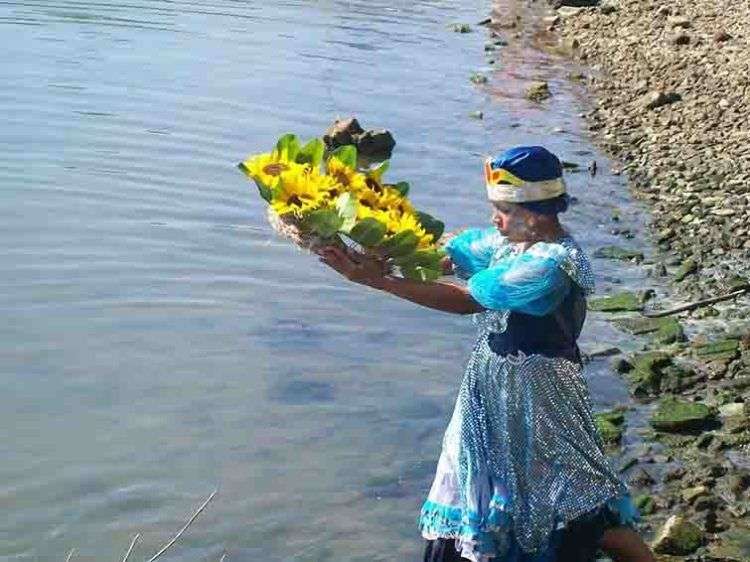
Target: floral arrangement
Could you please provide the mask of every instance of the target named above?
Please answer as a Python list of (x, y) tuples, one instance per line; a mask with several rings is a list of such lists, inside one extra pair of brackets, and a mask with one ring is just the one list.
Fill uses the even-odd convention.
[(364, 171), (357, 168), (357, 148), (352, 145), (341, 146), (327, 154), (323, 140), (314, 139), (302, 145), (294, 134), (281, 136), (272, 152), (252, 155), (238, 166), (256, 184), (261, 196), (268, 204), (268, 219), (274, 228), (303, 247), (313, 249), (326, 244), (358, 246), (359, 251), (382, 260), (391, 269), (397, 268), (403, 277), (418, 280), (433, 280), (441, 275), (440, 261), (445, 255), (437, 243), (444, 230), (443, 223), (426, 213), (416, 210), (408, 198), (409, 184), (405, 182), (385, 183), (382, 178), (389, 166), (388, 160)]

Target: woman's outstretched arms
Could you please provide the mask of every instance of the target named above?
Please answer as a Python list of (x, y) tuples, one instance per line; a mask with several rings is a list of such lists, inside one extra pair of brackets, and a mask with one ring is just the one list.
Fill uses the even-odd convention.
[(480, 312), (485, 309), (477, 303), (466, 288), (455, 284), (440, 282), (425, 282), (415, 281), (394, 277), (384, 274), (382, 263), (361, 255), (348, 253), (339, 248), (330, 246), (319, 250), (320, 260), (325, 263), (351, 281), (381, 290), (423, 306), (446, 312), (460, 314), (470, 314)]

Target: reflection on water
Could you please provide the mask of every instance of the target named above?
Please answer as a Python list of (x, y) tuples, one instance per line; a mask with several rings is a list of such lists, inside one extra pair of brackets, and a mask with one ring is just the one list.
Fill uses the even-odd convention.
[[(245, 2), (241, 1), (8, 1), (0, 3), (0, 26), (5, 54), (0, 70), (0, 146), (0, 269), (0, 383), (0, 453), (1, 559), (24, 561), (57, 559), (76, 546), (76, 560), (101, 560), (123, 554), (135, 532), (144, 533), (139, 555), (155, 551), (215, 486), (220, 494), (171, 554), (173, 560), (217, 560), (226, 548), (232, 560), (414, 560), (420, 548), (415, 519), (430, 478), (473, 333), (468, 319), (434, 313), (343, 282), (310, 258), (272, 237), (264, 221), (261, 202), (233, 164), (289, 130), (307, 137), (319, 134), (335, 116), (357, 115), (366, 126), (392, 128), (398, 142), (392, 168), (395, 177), (411, 180), (417, 206), (447, 219), (449, 229), (487, 221), (480, 167), (481, 156), (512, 143), (543, 142), (569, 161), (596, 158), (579, 132), (573, 96), (560, 63), (528, 48), (530, 39), (496, 53), (497, 68), (486, 90), (476, 89), (467, 77), (484, 66), (484, 31), (463, 35), (448, 32), (447, 23), (481, 19), (491, 6), (479, 2), (355, 0)], [(580, 201), (567, 220), (587, 248), (613, 241), (604, 226), (614, 205), (633, 213), (618, 179), (571, 174), (568, 183)], [(602, 363), (588, 371), (597, 405), (611, 404), (625, 397)], [(543, 110), (521, 99), (526, 79), (547, 78), (556, 96)], [(587, 346), (609, 335), (593, 322), (586, 333)], [(599, 266), (601, 275), (632, 281), (632, 274)], [(466, 117), (477, 108), (485, 111), (483, 122)]]

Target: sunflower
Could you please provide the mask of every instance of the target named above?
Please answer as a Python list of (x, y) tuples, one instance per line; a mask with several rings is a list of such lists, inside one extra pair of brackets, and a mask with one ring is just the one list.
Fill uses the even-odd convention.
[(279, 178), (278, 188), (274, 194), (271, 206), (278, 215), (284, 215), (292, 213), (299, 217), (305, 213), (326, 206), (331, 199), (331, 191), (335, 189), (338, 184), (330, 176), (322, 175), (316, 170), (305, 166), (295, 165), (282, 173)]
[(285, 158), (276, 151), (254, 155), (242, 162), (242, 167), (249, 176), (260, 183), (269, 188), (274, 188), (279, 182), (280, 176), (286, 172), (295, 169), (305, 169), (309, 168), (307, 165), (299, 164), (290, 161)]
[(327, 174), (332, 177), (343, 187), (343, 191), (358, 192), (365, 188), (366, 177), (362, 174), (344, 164), (337, 157), (331, 157), (326, 164)]

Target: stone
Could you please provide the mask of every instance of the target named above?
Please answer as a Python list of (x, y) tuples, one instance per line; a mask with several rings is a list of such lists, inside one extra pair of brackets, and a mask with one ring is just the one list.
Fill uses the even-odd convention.
[(478, 110), (470, 113), (469, 116), (470, 117), (474, 119), (482, 120), (483, 118), (483, 112)]
[(583, 7), (579, 6), (563, 5), (556, 10), (557, 15), (561, 18), (564, 19), (577, 16), (583, 11)]
[(705, 344), (695, 346), (694, 351), (696, 357), (705, 362), (711, 362), (718, 361), (727, 362), (733, 360), (738, 357), (740, 351), (739, 344), (739, 340), (735, 339), (724, 339)]
[(704, 428), (712, 421), (714, 414), (711, 408), (701, 403), (689, 402), (670, 397), (661, 400), (656, 411), (652, 416), (649, 423), (655, 430), (663, 432), (679, 432), (699, 430)]
[(649, 515), (653, 514), (656, 510), (656, 505), (652, 496), (647, 494), (643, 494), (635, 497), (634, 499), (634, 503), (642, 515)]
[(469, 24), (465, 23), (454, 23), (456, 24), (452, 24), (450, 28), (453, 32), (460, 33), (468, 33), (472, 32), (472, 28)]
[(702, 530), (694, 524), (682, 517), (677, 515), (672, 515), (666, 522), (658, 534), (656, 539), (653, 544), (653, 549), (655, 553), (682, 556), (690, 554), (697, 550), (704, 543), (704, 535)]
[(644, 253), (638, 250), (623, 248), (619, 246), (611, 245), (598, 248), (594, 253), (594, 257), (619, 260), (623, 260), (641, 262), (644, 258)]
[(475, 72), (470, 77), (470, 81), (475, 84), (485, 84), (489, 81), (488, 80), (487, 76), (481, 73)]
[(737, 524), (726, 531), (719, 536), (717, 541), (713, 542), (709, 549), (709, 553), (714, 560), (721, 560), (724, 562), (747, 562), (750, 558), (750, 525), (744, 522)]
[(746, 416), (746, 408), (744, 403), (733, 402), (725, 405), (719, 406), (718, 411), (720, 417), (725, 418), (741, 416)]
[(595, 311), (609, 312), (630, 311), (639, 311), (643, 309), (644, 301), (643, 297), (637, 293), (631, 292), (621, 292), (612, 295), (590, 299), (588, 302), (588, 309)]
[(691, 259), (685, 259), (680, 266), (674, 276), (675, 281), (679, 282), (685, 279), (689, 275), (696, 273), (698, 269), (698, 265), (695, 260)]
[(728, 32), (721, 30), (723, 31), (718, 31), (715, 33), (713, 38), (715, 42), (720, 43), (725, 42), (733, 38), (732, 37)]
[(367, 130), (356, 138), (356, 145), (360, 156), (386, 159), (390, 158), (391, 153), (396, 144), (395, 140), (390, 132), (386, 130)]
[(654, 91), (647, 94), (640, 99), (639, 104), (643, 108), (652, 110), (681, 100), (681, 96), (675, 92)]
[(335, 120), (333, 124), (327, 129), (323, 136), (323, 140), (329, 150), (342, 146), (355, 144), (355, 138), (364, 132), (357, 119), (353, 117), (348, 119)]
[(671, 43), (678, 46), (682, 46), (690, 44), (691, 40), (691, 37), (688, 33), (680, 32), (673, 36), (671, 40)]
[(657, 342), (667, 344), (684, 341), (686, 340), (683, 328), (679, 321), (672, 317), (656, 318), (639, 317), (628, 317), (616, 318), (612, 321), (616, 326), (636, 335), (650, 334)]
[(679, 28), (686, 29), (691, 27), (692, 23), (690, 19), (686, 17), (682, 16), (676, 16), (667, 18), (667, 23), (673, 28)]
[(547, 82), (543, 82), (534, 82), (527, 88), (526, 93), (526, 98), (532, 101), (538, 102), (542, 101), (551, 97), (551, 93)]
[(684, 489), (681, 493), (681, 497), (684, 502), (691, 504), (695, 502), (695, 500), (701, 496), (708, 494), (708, 488), (702, 485)]
[(624, 430), (624, 421), (625, 423), (624, 412), (620, 409), (616, 409), (610, 411), (595, 414), (595, 422), (600, 435), (604, 443), (610, 445), (615, 445), (620, 443)]
[(617, 11), (617, 7), (612, 3), (608, 2), (605, 2), (600, 5), (599, 9), (601, 13), (605, 15), (609, 15), (614, 13)]

